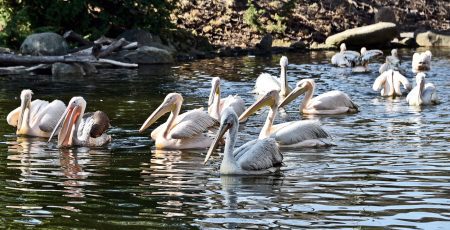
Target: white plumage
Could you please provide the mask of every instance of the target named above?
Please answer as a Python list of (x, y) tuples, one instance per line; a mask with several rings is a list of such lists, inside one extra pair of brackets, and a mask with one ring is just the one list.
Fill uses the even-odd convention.
[(381, 74), (384, 72), (392, 69), (393, 70), (398, 71), (402, 74), (404, 74), (405, 71), (402, 69), (400, 65), (401, 63), (400, 57), (399, 57), (397, 49), (392, 49), (391, 51), (391, 55), (386, 57), (385, 61), (386, 62), (382, 64), (379, 69), (379, 73)]
[(7, 123), (13, 127), (17, 127), (16, 134), (19, 135), (35, 136), (40, 137), (49, 137), (59, 118), (63, 113), (66, 107), (64, 103), (59, 100), (55, 100), (50, 103), (47, 101), (37, 99), (33, 101), (31, 101), (33, 93), (31, 90), (23, 90), (21, 93), (21, 106), (10, 112), (7, 117)]
[(281, 69), (280, 78), (278, 78), (267, 73), (264, 73), (260, 74), (256, 81), (255, 85), (254, 92), (259, 95), (262, 95), (270, 91), (275, 90), (279, 92), (281, 96), (286, 96), (291, 90), (288, 84), (287, 79), (286, 73), (287, 71), (288, 59), (285, 55), (280, 58), (280, 65)]
[(380, 91), (381, 96), (393, 97), (402, 95), (402, 93), (400, 85), (402, 84), (405, 89), (409, 91), (410, 89), (411, 91), (411, 86), (409, 82), (406, 77), (402, 75), (399, 71), (396, 71), (391, 69), (384, 72), (379, 76), (378, 76), (373, 84), (372, 89), (375, 91)]
[(214, 77), (211, 82), (212, 86), (208, 102), (208, 114), (215, 119), (219, 120), (221, 115), (225, 109), (229, 107), (233, 108), (238, 116), (245, 110), (245, 103), (241, 97), (237, 95), (230, 95), (225, 98), (221, 98), (220, 77)]
[(350, 98), (347, 94), (341, 91), (336, 90), (327, 92), (313, 98), (313, 96), (315, 89), (315, 83), (313, 79), (303, 79), (298, 82), (296, 88), (281, 102), (279, 106), (282, 107), (286, 105), (305, 92), (305, 97), (300, 105), (300, 113), (309, 114), (334, 114), (351, 113), (358, 112), (358, 107)]
[(415, 53), (413, 54), (412, 65), (412, 69), (413, 73), (417, 73), (425, 71), (429, 71), (431, 68), (431, 63), (432, 53), (428, 50), (422, 53)]
[(423, 73), (418, 73), (416, 76), (416, 86), (411, 90), (406, 99), (409, 104), (413, 106), (430, 105), (439, 103), (435, 86), (431, 83), (426, 83), (426, 75)]

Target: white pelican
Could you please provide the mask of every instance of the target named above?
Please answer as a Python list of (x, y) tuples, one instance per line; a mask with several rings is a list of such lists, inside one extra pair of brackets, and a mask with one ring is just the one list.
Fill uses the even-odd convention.
[(234, 149), (237, 136), (239, 123), (236, 113), (230, 108), (226, 108), (221, 118), (220, 126), (217, 134), (209, 149), (204, 161), (206, 163), (224, 135), (226, 134), (223, 160), (220, 166), (220, 173), (223, 175), (247, 175), (264, 174), (273, 172), (276, 170), (276, 166), (281, 166), (283, 157), (274, 138), (260, 138), (248, 142), (236, 149)]
[(153, 112), (143, 124), (139, 131), (142, 132), (155, 122), (166, 113), (170, 112), (170, 115), (167, 121), (152, 131), (151, 136), (155, 143), (156, 149), (194, 149), (207, 148), (211, 143), (213, 139), (212, 135), (208, 134), (208, 130), (218, 126), (218, 121), (210, 116), (202, 109), (194, 109), (179, 115), (183, 99), (181, 95), (177, 93), (170, 93), (165, 98), (161, 105)]
[(432, 53), (428, 50), (422, 53), (414, 53), (412, 61), (412, 71), (415, 73), (426, 71), (429, 71), (431, 68), (431, 63)]
[[(80, 96), (72, 98), (49, 138), (50, 141), (59, 128), (58, 141), (58, 147), (66, 147), (79, 146), (96, 147), (105, 145), (111, 141), (111, 136), (106, 134), (106, 130), (110, 127), (110, 123), (109, 119), (105, 113), (101, 111), (97, 111), (93, 113), (85, 113), (86, 105), (86, 101)], [(60, 125), (62, 129), (59, 129)]]
[(430, 83), (426, 83), (425, 80), (426, 74), (421, 72), (416, 75), (416, 86), (411, 90), (406, 99), (409, 104), (410, 105), (415, 106), (428, 105), (435, 104), (439, 103), (436, 91), (434, 84)]
[(286, 75), (288, 63), (288, 58), (285, 56), (281, 56), (280, 61), (281, 71), (280, 78), (278, 78), (267, 73), (260, 74), (256, 81), (255, 86), (253, 93), (254, 92), (260, 95), (263, 95), (272, 90), (277, 90), (280, 94), (283, 98), (284, 97), (289, 94), (291, 90), (288, 84)]
[(396, 71), (392, 69), (389, 69), (381, 74), (375, 81), (372, 88), (375, 91), (380, 91), (381, 88), (381, 96), (385, 96), (392, 97), (401, 96), (402, 94), (401, 87), (400, 89), (400, 84), (402, 84), (405, 89), (409, 91), (410, 89), (411, 91), (411, 86), (409, 82), (406, 77), (402, 75), (399, 71)]
[(372, 58), (382, 54), (384, 53), (380, 50), (368, 50), (364, 47), (362, 47), (360, 53), (353, 51), (349, 52), (349, 51), (344, 52), (344, 55), (347, 60), (351, 63), (353, 73), (354, 72), (369, 72), (368, 64), (369, 62)]
[(230, 95), (226, 98), (221, 98), (220, 85), (220, 77), (214, 77), (211, 82), (212, 86), (208, 102), (208, 114), (215, 119), (220, 120), (220, 117), (226, 107), (232, 107), (238, 116), (244, 112), (245, 108), (245, 103), (241, 97), (237, 95)]
[(340, 52), (332, 56), (331, 61), (332, 64), (337, 66), (340, 67), (351, 67), (352, 65), (352, 63), (347, 59), (345, 54), (349, 54), (353, 53), (353, 56), (355, 56), (359, 55), (359, 53), (355, 51), (347, 51), (345, 43), (342, 43), (340, 46)]
[(315, 89), (315, 83), (313, 79), (303, 79), (298, 82), (295, 89), (281, 102), (279, 106), (282, 107), (286, 105), (293, 100), (305, 92), (305, 97), (300, 106), (300, 113), (309, 114), (332, 114), (353, 113), (358, 112), (358, 107), (350, 98), (347, 94), (341, 91), (336, 90), (327, 92), (313, 98), (313, 96)]
[(260, 132), (259, 139), (270, 137), (274, 138), (281, 147), (308, 147), (332, 145), (322, 139), (330, 137), (330, 135), (321, 127), (319, 122), (315, 121), (297, 121), (287, 122), (275, 125), (273, 123), (277, 114), (279, 98), (278, 92), (274, 90), (269, 92), (258, 100), (252, 105), (241, 115), (239, 119), (241, 122), (259, 109), (266, 106), (271, 107), (264, 125)]
[(392, 49), (391, 51), (391, 55), (386, 57), (385, 61), (386, 62), (382, 64), (379, 69), (379, 73), (382, 74), (382, 73), (391, 69), (398, 71), (403, 74), (404, 70), (400, 68), (401, 61), (399, 56), (398, 53), (397, 49)]
[(63, 113), (66, 107), (64, 103), (59, 100), (55, 100), (50, 103), (49, 102), (37, 99), (33, 101), (31, 101), (33, 93), (30, 89), (26, 89), (21, 92), (20, 98), (21, 100), (21, 106), (10, 112), (7, 117), (7, 123), (12, 126), (17, 127), (16, 132), (17, 135), (23, 135), (41, 137), (49, 137), (52, 131), (56, 125), (58, 120)]

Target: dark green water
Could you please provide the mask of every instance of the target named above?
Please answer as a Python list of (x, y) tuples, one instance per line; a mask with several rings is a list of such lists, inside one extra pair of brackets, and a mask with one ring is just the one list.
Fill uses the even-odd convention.
[[(360, 107), (361, 112), (353, 115), (321, 116), (298, 116), (298, 99), (287, 108), (288, 116), (285, 120), (318, 119), (334, 137), (335, 147), (319, 149), (304, 149), (284, 151), (285, 165), (279, 175), (259, 177), (221, 177), (216, 174), (220, 157), (215, 157), (212, 164), (202, 165), (205, 151), (155, 151), (148, 130), (144, 135), (137, 132), (142, 123), (169, 92), (181, 92), (185, 99), (183, 110), (206, 106), (211, 77), (222, 77), (222, 97), (231, 94), (240, 94), (249, 106), (254, 100), (251, 92), (256, 77), (264, 71), (278, 75), (278, 56), (263, 58), (248, 57), (205, 60), (171, 66), (148, 67), (138, 70), (104, 70), (98, 76), (57, 78), (46, 76), (26, 76), (0, 77), (0, 226), (11, 228), (30, 226), (49, 228), (147, 228), (151, 229), (196, 228), (348, 228), (382, 227), (393, 229), (448, 229), (450, 225), (450, 111), (449, 107), (450, 83), (450, 50), (433, 50), (432, 70), (428, 74), (428, 80), (436, 84), (442, 104), (418, 109), (407, 105), (404, 97), (392, 100), (383, 98), (371, 90), (380, 63), (371, 64), (372, 74), (353, 74), (347, 69), (335, 68), (326, 63), (334, 52), (316, 52), (305, 54), (289, 54), (289, 81), (291, 86), (301, 78), (310, 77), (317, 81), (317, 94), (335, 89), (347, 92)], [(106, 148), (97, 149), (81, 148), (57, 150), (54, 143), (47, 144), (46, 140), (17, 138), (12, 127), (6, 124), (6, 114), (19, 105), (19, 93), (24, 88), (32, 89), (36, 98), (51, 100), (58, 98), (67, 103), (72, 96), (82, 95), (88, 103), (87, 111), (103, 110), (111, 117), (113, 128), (109, 131), (114, 141)], [(267, 113), (263, 111), (249, 119), (242, 129), (238, 145), (256, 137)], [(409, 70), (408, 80), (414, 82), (410, 70), (412, 50), (400, 50), (404, 60), (403, 66)]]

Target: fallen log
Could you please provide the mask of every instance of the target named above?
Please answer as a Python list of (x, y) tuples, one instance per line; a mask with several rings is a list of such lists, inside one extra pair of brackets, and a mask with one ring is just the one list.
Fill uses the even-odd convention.
[(68, 41), (72, 41), (77, 43), (83, 46), (91, 46), (95, 43), (83, 38), (81, 35), (71, 30), (64, 33), (63, 38), (67, 40)]
[(107, 47), (105, 49), (101, 49), (97, 55), (94, 55), (100, 58), (106, 56), (125, 45), (129, 43), (123, 38), (120, 39), (113, 42)]

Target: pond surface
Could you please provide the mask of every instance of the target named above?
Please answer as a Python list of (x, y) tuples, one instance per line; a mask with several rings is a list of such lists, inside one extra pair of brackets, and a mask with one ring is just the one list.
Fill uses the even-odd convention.
[[(408, 106), (404, 97), (392, 100), (380, 97), (378, 93), (370, 90), (381, 61), (371, 64), (372, 74), (352, 74), (349, 69), (334, 68), (327, 63), (334, 52), (314, 52), (302, 54), (288, 54), (290, 64), (288, 73), (290, 85), (305, 77), (314, 78), (317, 84), (316, 95), (333, 89), (345, 91), (360, 106), (361, 112), (351, 115), (319, 116), (300, 116), (298, 111), (299, 99), (287, 106), (287, 116), (282, 120), (318, 119), (333, 136), (336, 146), (330, 148), (283, 150), (285, 165), (277, 175), (254, 177), (224, 177), (217, 174), (220, 158), (216, 154), (211, 164), (202, 165), (206, 151), (155, 151), (149, 136), (151, 130), (141, 134), (137, 131), (143, 122), (169, 92), (181, 92), (185, 98), (182, 110), (206, 106), (211, 77), (222, 77), (222, 96), (237, 94), (242, 95), (248, 106), (255, 101), (251, 92), (256, 76), (263, 72), (279, 75), (279, 55), (268, 57), (246, 57), (205, 60), (171, 66), (146, 67), (139, 70), (103, 70), (101, 75), (89, 77), (14, 76), (0, 78), (0, 225), (9, 228), (20, 228), (27, 226), (76, 228), (149, 228), (154, 229), (197, 228), (348, 228), (383, 227), (393, 229), (448, 229), (450, 225), (450, 105), (450, 50), (433, 50), (432, 68), (427, 78), (437, 86), (441, 104), (420, 109)], [(5, 119), (9, 111), (19, 106), (19, 93), (24, 88), (32, 89), (36, 98), (51, 100), (58, 98), (67, 103), (72, 96), (80, 95), (86, 98), (88, 111), (103, 110), (110, 116), (113, 128), (109, 131), (114, 141), (106, 148), (95, 149), (81, 148), (58, 150), (54, 141), (48, 145), (45, 139), (17, 138)], [(237, 145), (256, 138), (268, 110), (262, 110), (242, 126)], [(409, 71), (408, 79), (414, 82), (410, 67), (413, 50), (399, 50), (404, 60), (402, 64)]]

